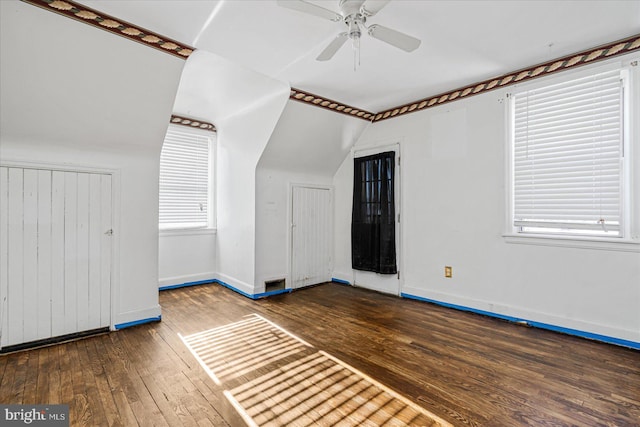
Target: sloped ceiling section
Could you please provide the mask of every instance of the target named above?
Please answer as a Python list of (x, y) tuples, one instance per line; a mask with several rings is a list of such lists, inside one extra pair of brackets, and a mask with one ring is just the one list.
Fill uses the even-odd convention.
[[(185, 44), (99, 11), (69, 0), (21, 0), (25, 2), (79, 21), (114, 34), (182, 58), (187, 59), (196, 49)], [(291, 99), (369, 121), (373, 118), (376, 114), (297, 89), (292, 88), (290, 96)], [(183, 118), (178, 124), (183, 124), (184, 120), (190, 121), (190, 118)]]
[(379, 121), (442, 104), (495, 89), (544, 76), (571, 68), (595, 62), (631, 52), (640, 49), (640, 34), (607, 45), (594, 48), (578, 53), (510, 73), (438, 95), (386, 110), (376, 114), (373, 121)]
[(59, 17), (19, 2), (2, 1), (2, 26), (1, 97), (3, 101), (1, 130), (3, 136), (31, 141), (53, 141), (70, 146), (112, 148), (116, 147), (158, 150), (163, 137), (184, 62), (173, 55), (163, 55), (158, 52)]
[(222, 129), (222, 122), (231, 117), (249, 110), (262, 103), (273, 95), (273, 91), (289, 90), (289, 86), (284, 83), (263, 75), (217, 55), (203, 50), (196, 50), (188, 59), (182, 74), (174, 106), (174, 113), (184, 117), (205, 117)]
[(368, 125), (368, 121), (356, 120), (345, 115), (336, 115), (329, 109), (318, 110), (307, 104), (289, 102), (286, 107), (261, 157), (259, 167), (278, 170), (286, 170), (294, 173), (333, 176), (353, 145)]
[[(570, 55), (492, 78), (430, 97), (422, 99), (375, 113), (299, 89), (291, 88), (290, 99), (337, 112), (368, 121), (375, 122), (403, 115), (492, 90), (498, 88), (543, 76), (556, 72), (621, 55), (640, 49), (640, 33), (628, 38), (592, 48)], [(185, 59), (196, 49), (182, 43), (144, 29), (69, 0), (21, 0), (26, 2), (61, 14), (146, 45)]]
[(49, 10), (96, 27), (115, 34), (185, 59), (193, 52), (194, 48), (179, 42), (111, 16), (72, 1), (50, 0), (21, 0), (27, 3)]

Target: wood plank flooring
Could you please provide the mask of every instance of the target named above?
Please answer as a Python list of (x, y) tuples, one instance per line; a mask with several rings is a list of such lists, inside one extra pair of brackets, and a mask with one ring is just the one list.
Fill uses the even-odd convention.
[[(160, 295), (163, 321), (59, 345), (0, 356), (0, 403), (68, 403), (72, 425), (105, 426), (163, 425), (168, 426), (245, 426), (249, 420), (257, 425), (383, 425), (437, 425), (438, 420), (458, 426), (640, 426), (640, 352), (547, 331), (525, 327), (482, 316), (336, 284), (327, 284), (256, 301), (252, 301), (216, 284), (164, 291)], [(265, 321), (278, 330), (263, 327)]]
[(226, 396), (246, 419), (248, 424), (268, 427), (322, 425), (369, 426), (389, 425), (393, 426), (410, 425), (449, 427), (448, 423), (370, 377), (288, 332), (261, 316), (252, 314), (235, 323), (199, 332), (183, 338), (185, 344), (208, 372), (216, 384), (223, 385), (228, 389)]

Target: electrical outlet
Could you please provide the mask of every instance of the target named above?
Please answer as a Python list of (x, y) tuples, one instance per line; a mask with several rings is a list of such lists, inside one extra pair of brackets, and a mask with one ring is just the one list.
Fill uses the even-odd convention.
[(447, 278), (451, 278), (452, 276), (452, 267), (450, 266), (445, 266), (444, 269), (445, 277)]

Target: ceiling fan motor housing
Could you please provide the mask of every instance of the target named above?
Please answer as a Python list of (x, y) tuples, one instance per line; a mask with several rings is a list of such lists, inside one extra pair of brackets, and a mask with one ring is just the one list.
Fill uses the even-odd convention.
[(340, 12), (344, 18), (352, 15), (359, 14), (362, 6), (365, 0), (340, 0), (339, 4)]
[(361, 30), (360, 25), (364, 26), (367, 17), (361, 13), (362, 5), (363, 7), (364, 0), (340, 0), (339, 7), (345, 23), (348, 27), (348, 37), (352, 40), (358, 40), (361, 35)]
[(326, 61), (332, 58), (347, 40), (351, 40), (356, 57), (359, 58), (360, 39), (362, 34), (362, 28), (366, 29), (368, 35), (406, 52), (411, 52), (418, 48), (421, 42), (416, 38), (399, 31), (377, 24), (365, 26), (367, 19), (374, 16), (388, 4), (391, 0), (339, 0), (340, 13), (309, 2), (304, 0), (277, 0), (278, 5), (291, 9), (319, 17), (334, 22), (344, 22), (348, 30), (337, 35), (317, 57), (317, 61)]

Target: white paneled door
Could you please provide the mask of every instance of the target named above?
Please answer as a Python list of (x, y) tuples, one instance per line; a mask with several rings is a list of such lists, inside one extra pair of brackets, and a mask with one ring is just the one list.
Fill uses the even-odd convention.
[(330, 188), (322, 188), (299, 186), (292, 186), (292, 287), (297, 288), (325, 282), (331, 280), (332, 221), (331, 192)]
[(5, 347), (110, 326), (110, 310), (112, 201), (111, 174), (62, 171), (0, 166), (0, 346)]

